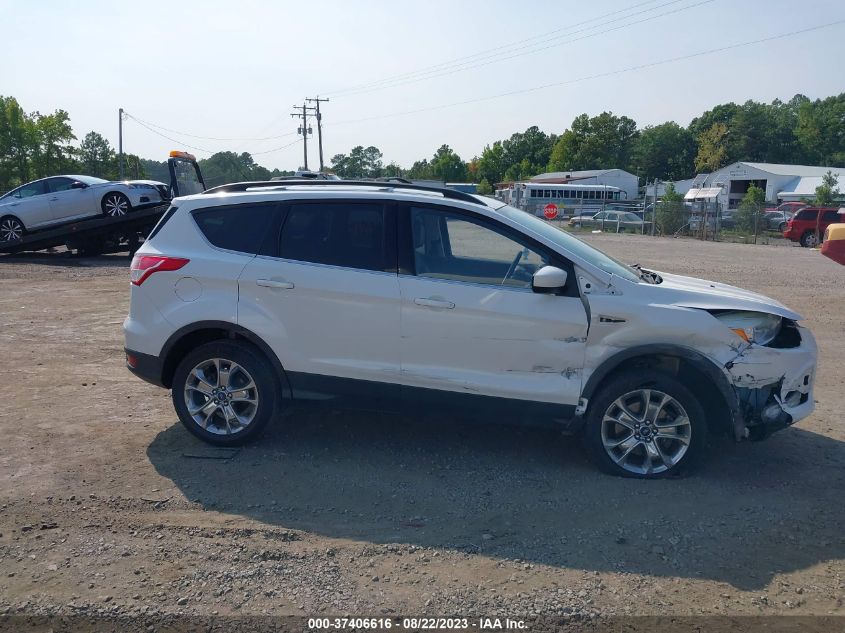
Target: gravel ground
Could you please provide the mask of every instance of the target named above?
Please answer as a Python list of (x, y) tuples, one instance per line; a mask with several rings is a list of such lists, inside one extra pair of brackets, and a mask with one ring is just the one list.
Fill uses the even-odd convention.
[(761, 444), (716, 443), (706, 467), (688, 479), (645, 482), (606, 477), (587, 463), (575, 441), (552, 432), (477, 426), (456, 420), (290, 410), (259, 444), (235, 450), (211, 449), (192, 437), (178, 424), (167, 393), (134, 378), (123, 367), (121, 323), (127, 309), (128, 258), (70, 259), (59, 254), (0, 259), (0, 426), (0, 614), (128, 617), (121, 629), (155, 630), (168, 616), (367, 615), (557, 616), (560, 621), (592, 622), (630, 615), (844, 615), (845, 584), (843, 379), (845, 270), (814, 252), (784, 245), (753, 246), (631, 236), (591, 235), (585, 237), (619, 258), (657, 269), (710, 278), (769, 294), (804, 313), (822, 348), (814, 415)]

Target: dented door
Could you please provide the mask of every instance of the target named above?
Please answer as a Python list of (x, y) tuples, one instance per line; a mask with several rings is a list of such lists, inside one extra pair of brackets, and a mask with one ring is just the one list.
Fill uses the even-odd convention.
[(532, 273), (550, 262), (553, 254), (494, 223), (454, 211), (421, 206), (409, 208), (407, 268), (413, 273), (400, 275), (401, 310), (401, 373), (403, 385), (470, 394), (573, 405), (579, 400), (587, 330), (586, 310), (576, 292), (565, 296), (534, 293), (531, 288)]

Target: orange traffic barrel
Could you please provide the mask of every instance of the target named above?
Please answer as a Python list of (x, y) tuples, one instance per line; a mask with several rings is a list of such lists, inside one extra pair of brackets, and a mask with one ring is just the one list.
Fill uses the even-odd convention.
[(824, 240), (821, 249), (821, 253), (827, 257), (840, 264), (845, 265), (845, 223), (828, 225), (824, 235)]

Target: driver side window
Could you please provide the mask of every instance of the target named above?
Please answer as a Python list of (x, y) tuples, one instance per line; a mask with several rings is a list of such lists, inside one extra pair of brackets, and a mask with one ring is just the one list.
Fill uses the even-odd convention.
[(548, 257), (502, 233), (486, 223), (457, 214), (426, 208), (412, 207), (410, 211), (415, 271), (417, 276), (455, 281), (530, 289), (534, 272), (550, 262)]

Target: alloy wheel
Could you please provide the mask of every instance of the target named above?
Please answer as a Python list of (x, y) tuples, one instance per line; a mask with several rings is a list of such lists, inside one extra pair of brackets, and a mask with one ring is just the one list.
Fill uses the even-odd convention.
[(0, 224), (0, 242), (13, 242), (21, 239), (24, 231), (23, 226), (20, 221), (15, 218), (5, 218)]
[(692, 425), (684, 408), (674, 397), (657, 390), (644, 388), (626, 393), (613, 401), (604, 414), (601, 425), (601, 439), (608, 456), (624, 470), (641, 475), (654, 475), (667, 471), (678, 463), (685, 456), (690, 444)]
[(258, 410), (259, 396), (256, 384), (249, 372), (243, 367), (232, 361), (220, 358), (212, 358), (203, 361), (194, 367), (188, 375), (184, 388), (184, 396), (189, 415), (198, 426), (210, 433), (218, 435), (233, 435), (244, 431), (253, 421)]
[(108, 216), (115, 217), (125, 216), (129, 209), (129, 204), (127, 199), (123, 196), (119, 194), (108, 195), (103, 204), (104, 208)]

